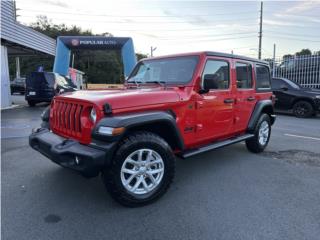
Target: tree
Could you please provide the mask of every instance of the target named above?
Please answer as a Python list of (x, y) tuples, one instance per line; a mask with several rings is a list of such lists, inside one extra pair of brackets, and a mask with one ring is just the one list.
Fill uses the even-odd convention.
[(138, 61), (144, 58), (147, 58), (147, 55), (142, 53), (136, 53), (136, 56)]
[(311, 55), (312, 55), (312, 54), (311, 50), (307, 49), (303, 49), (300, 51), (295, 53), (296, 56)]
[(294, 57), (294, 55), (290, 54), (285, 54), (287, 55), (283, 55), (283, 59), (289, 59)]

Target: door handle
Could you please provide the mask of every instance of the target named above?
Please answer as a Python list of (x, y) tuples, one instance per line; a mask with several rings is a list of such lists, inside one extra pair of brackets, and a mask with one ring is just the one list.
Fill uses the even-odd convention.
[(251, 96), (247, 98), (247, 101), (254, 101), (255, 99), (255, 98)]
[(228, 104), (229, 103), (234, 103), (234, 99), (230, 98), (226, 98), (228, 99), (224, 99), (224, 103)]

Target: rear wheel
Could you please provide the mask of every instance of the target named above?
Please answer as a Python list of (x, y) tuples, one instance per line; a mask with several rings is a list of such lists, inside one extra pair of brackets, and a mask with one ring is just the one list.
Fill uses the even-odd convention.
[(33, 101), (28, 101), (28, 105), (31, 107), (34, 107), (36, 103)]
[(314, 110), (313, 107), (309, 102), (305, 101), (299, 101), (295, 103), (293, 107), (293, 112), (296, 117), (302, 118), (306, 118), (310, 117), (314, 114)]
[(162, 196), (168, 189), (173, 179), (175, 170), (175, 157), (169, 145), (160, 137), (152, 133), (144, 132), (129, 135), (122, 143), (116, 153), (111, 166), (103, 171), (102, 177), (108, 191), (116, 201), (123, 205), (131, 207), (139, 207), (153, 202)]
[(255, 153), (259, 153), (263, 151), (265, 151), (264, 150), (268, 144), (270, 138), (271, 132), (271, 127), (270, 118), (268, 114), (262, 114), (259, 119), (256, 125), (254, 132), (254, 137), (247, 140), (246, 141), (246, 146), (248, 150)]

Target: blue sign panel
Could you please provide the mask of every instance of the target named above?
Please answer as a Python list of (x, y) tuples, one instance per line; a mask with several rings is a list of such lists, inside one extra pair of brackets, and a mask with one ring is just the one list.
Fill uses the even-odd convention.
[(123, 37), (112, 37), (90, 36), (62, 36), (57, 38), (57, 43), (56, 54), (53, 71), (62, 75), (67, 75), (70, 61), (70, 53), (72, 49), (80, 49), (99, 50), (103, 49), (110, 50), (118, 49), (121, 50), (122, 59), (124, 67), (124, 74), (127, 78), (136, 64), (136, 58), (134, 50), (133, 42), (131, 38)]

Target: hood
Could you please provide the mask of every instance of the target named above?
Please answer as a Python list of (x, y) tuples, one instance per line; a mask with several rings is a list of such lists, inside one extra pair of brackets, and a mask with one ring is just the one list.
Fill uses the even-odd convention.
[(75, 101), (79, 100), (92, 102), (98, 106), (102, 110), (103, 106), (107, 103), (111, 105), (112, 109), (130, 108), (131, 107), (151, 105), (158, 104), (162, 104), (179, 101), (179, 94), (173, 88), (169, 89), (159, 88), (142, 88), (140, 89), (126, 89), (104, 90), (82, 90), (73, 92), (69, 92), (64, 94), (57, 97), (57, 99), (63, 99)]
[(303, 88), (303, 89), (306, 93), (316, 95), (320, 95), (320, 89), (307, 88)]

